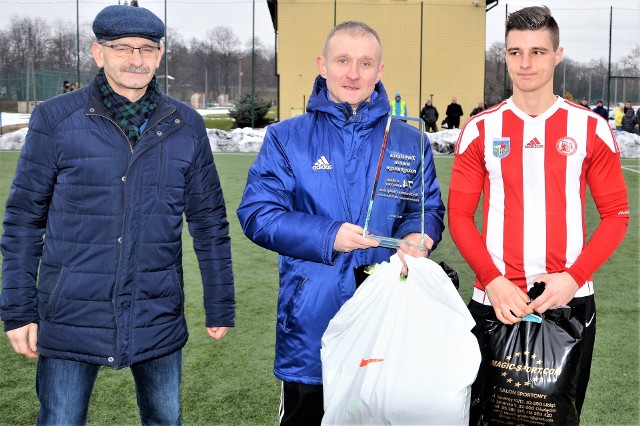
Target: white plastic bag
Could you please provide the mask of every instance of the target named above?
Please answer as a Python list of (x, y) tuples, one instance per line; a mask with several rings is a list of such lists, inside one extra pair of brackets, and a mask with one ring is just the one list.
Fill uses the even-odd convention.
[(439, 265), (429, 259), (405, 257), (409, 270), (408, 278), (404, 282), (399, 279), (402, 264), (398, 256), (394, 254), (389, 261), (379, 265), (331, 321), (323, 336), (321, 353), (323, 372), (325, 414), (322, 423), (331, 425), (346, 424), (409, 424), (468, 425), (471, 385), (476, 377), (481, 358), (477, 341), (471, 330), (475, 323), (467, 308), (448, 277)]

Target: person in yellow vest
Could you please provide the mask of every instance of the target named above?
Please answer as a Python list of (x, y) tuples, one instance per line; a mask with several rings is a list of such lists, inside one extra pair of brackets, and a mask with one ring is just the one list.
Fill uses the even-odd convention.
[(624, 107), (625, 107), (624, 103), (620, 102), (617, 106), (615, 110), (614, 122), (616, 130), (621, 131), (622, 129), (622, 119), (624, 116)]
[(407, 110), (405, 101), (401, 99), (401, 97), (400, 93), (396, 93), (395, 96), (395, 101), (391, 101), (390, 104), (390, 115), (394, 115), (407, 116)]

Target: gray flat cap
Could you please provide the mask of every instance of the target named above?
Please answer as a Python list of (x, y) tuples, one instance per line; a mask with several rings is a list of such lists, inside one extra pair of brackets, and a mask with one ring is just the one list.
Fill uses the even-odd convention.
[(163, 22), (149, 10), (144, 8), (138, 7), (119, 5), (113, 5), (105, 8), (97, 15), (93, 23), (93, 31), (97, 39), (108, 40), (113, 40), (126, 37), (142, 37), (158, 43), (164, 35), (165, 26)]

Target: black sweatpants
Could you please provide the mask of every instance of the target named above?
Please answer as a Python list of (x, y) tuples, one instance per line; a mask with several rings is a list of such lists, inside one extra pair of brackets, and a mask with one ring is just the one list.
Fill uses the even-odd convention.
[(292, 382), (282, 382), (282, 389), (280, 405), (280, 425), (285, 426), (311, 426), (320, 425), (324, 414), (323, 395), (323, 385), (310, 385)]

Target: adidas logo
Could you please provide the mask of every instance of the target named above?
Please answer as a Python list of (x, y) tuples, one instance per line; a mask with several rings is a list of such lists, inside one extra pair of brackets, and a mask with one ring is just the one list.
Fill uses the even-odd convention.
[(544, 148), (544, 145), (543, 145), (539, 142), (537, 138), (533, 137), (535, 138), (533, 139), (525, 145), (525, 148)]
[(331, 170), (332, 166), (325, 157), (323, 154), (315, 163), (312, 168), (314, 170)]

